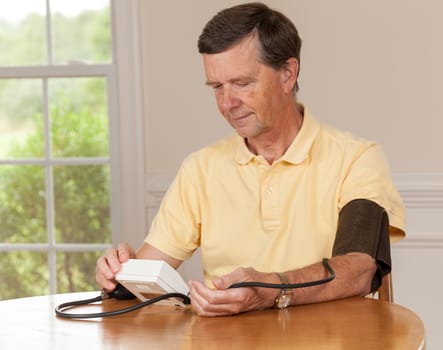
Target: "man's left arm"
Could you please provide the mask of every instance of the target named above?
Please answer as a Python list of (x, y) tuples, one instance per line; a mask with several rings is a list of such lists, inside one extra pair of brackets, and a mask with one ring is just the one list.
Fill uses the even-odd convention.
[[(290, 297), (290, 305), (306, 304), (333, 300), (358, 295), (363, 296), (378, 289), (383, 276), (391, 271), (391, 263), (389, 233), (389, 221), (386, 211), (376, 203), (366, 199), (356, 199), (344, 206), (340, 212), (336, 236), (329, 263), (335, 272), (336, 278), (328, 283), (304, 288), (296, 288)], [(197, 313), (203, 316), (225, 315), (272, 307), (280, 292), (279, 290), (257, 287), (229, 289), (232, 284), (240, 282), (255, 281), (270, 283), (282, 283), (277, 273), (267, 273), (259, 272), (251, 268), (240, 268), (213, 281), (215, 289), (211, 289), (196, 281), (190, 281), (189, 285), (192, 303)], [(299, 269), (288, 271), (280, 271), (287, 279), (287, 283), (294, 284), (320, 280), (328, 277), (329, 272), (321, 262)]]
[[(232, 284), (247, 281), (257, 281), (269, 283), (282, 283), (276, 273), (263, 273), (250, 268), (239, 268), (231, 273), (218, 278), (213, 281), (215, 289), (209, 288), (197, 281), (189, 281), (190, 292), (193, 308), (200, 316), (217, 316), (237, 314), (243, 312), (273, 307), (280, 290), (264, 288), (252, 287), (229, 289)], [(363, 296), (371, 292), (371, 286), (376, 268), (375, 259), (365, 253), (350, 253), (344, 255), (333, 257), (328, 261), (336, 274), (336, 278), (328, 283), (310, 287), (295, 289), (291, 298), (291, 305), (307, 304), (332, 300), (358, 295)], [(291, 284), (320, 280), (328, 276), (328, 272), (322, 263), (318, 263), (296, 270), (283, 272)]]

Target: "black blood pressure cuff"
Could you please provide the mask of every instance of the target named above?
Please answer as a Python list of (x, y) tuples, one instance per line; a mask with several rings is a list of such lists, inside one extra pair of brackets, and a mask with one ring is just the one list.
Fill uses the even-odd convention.
[(353, 252), (359, 252), (366, 253), (375, 259), (377, 267), (371, 286), (371, 292), (375, 292), (380, 287), (383, 276), (391, 272), (391, 258), (389, 232), (389, 221), (388, 216), (385, 210), (375, 202), (365, 199), (356, 199), (346, 204), (340, 212), (337, 231), (332, 253), (332, 256), (338, 256)]

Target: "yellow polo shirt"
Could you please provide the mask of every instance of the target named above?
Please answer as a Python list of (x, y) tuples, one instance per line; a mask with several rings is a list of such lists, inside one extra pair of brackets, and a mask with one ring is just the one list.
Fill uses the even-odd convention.
[(230, 272), (238, 267), (253, 267), (262, 272), (283, 271), (302, 267), (331, 256), (340, 209), (353, 199), (364, 198), (376, 202), (388, 212), (391, 228), (391, 239), (398, 239), (404, 236), (405, 213), (402, 201), (391, 180), (389, 168), (380, 146), (372, 142), (356, 138), (350, 134), (321, 124), (305, 109), (302, 128), (282, 158), (269, 165), (262, 156), (256, 156), (249, 151), (241, 137), (236, 135), (221, 140), (192, 154), (185, 159), (175, 179), (165, 195), (145, 241), (174, 258), (185, 260), (200, 246), (205, 279), (208, 286), (213, 278)]

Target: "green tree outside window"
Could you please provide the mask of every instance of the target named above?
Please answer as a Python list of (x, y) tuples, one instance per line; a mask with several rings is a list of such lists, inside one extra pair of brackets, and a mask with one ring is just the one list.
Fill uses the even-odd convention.
[[(109, 158), (109, 132), (106, 87), (106, 79), (99, 77), (82, 78), (54, 78), (48, 80), (49, 101), (50, 143), (52, 157), (68, 161), (50, 165), (50, 172), (53, 179), (55, 244), (72, 243), (111, 243), (110, 212), (110, 162), (88, 163), (87, 158)], [(30, 244), (47, 243), (47, 198), (46, 179), (49, 170), (43, 164), (25, 163), (0, 164), (0, 243), (7, 244), (25, 243)], [(16, 89), (11, 80), (0, 80), (0, 111), (16, 116), (16, 120), (9, 118), (8, 123), (24, 123), (32, 126), (19, 138), (7, 138), (7, 132), (0, 131), (0, 158), (11, 159), (41, 159), (45, 143), (45, 122), (41, 110), (41, 94), (32, 95)], [(77, 51), (79, 59), (102, 62), (111, 61), (109, 8), (99, 12), (87, 12), (69, 18), (58, 15), (54, 17), (54, 26), (60, 30), (55, 32), (63, 35), (63, 40), (55, 38), (56, 60), (65, 63)], [(0, 251), (0, 299), (37, 295), (48, 293), (48, 257), (44, 251)], [(92, 290), (97, 288), (95, 280), (95, 262), (101, 252), (59, 251), (56, 255), (57, 281), (57, 292)], [(26, 33), (40, 33), (41, 18), (34, 14), (22, 22), (21, 30), (8, 32), (8, 26), (0, 22), (0, 40), (15, 41), (17, 47), (13, 53), (0, 50), (0, 65), (9, 62), (19, 63), (34, 52), (41, 53), (31, 40), (26, 40)], [(79, 27), (86, 38), (81, 45), (81, 51), (68, 43), (77, 42)], [(68, 164), (71, 158), (87, 159), (84, 164)], [(42, 79), (29, 79), (30, 90), (34, 89), (36, 81), (40, 87)], [(17, 99), (3, 98), (17, 94)], [(32, 97), (20, 99), (20, 94)]]

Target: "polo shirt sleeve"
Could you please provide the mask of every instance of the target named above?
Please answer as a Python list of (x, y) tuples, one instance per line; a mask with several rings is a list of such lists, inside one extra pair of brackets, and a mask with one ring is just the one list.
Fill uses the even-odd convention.
[(198, 185), (198, 176), (195, 165), (192, 161), (192, 157), (188, 157), (183, 163), (176, 177), (170, 186), (162, 201), (158, 212), (153, 220), (151, 227), (145, 241), (165, 253), (179, 260), (183, 261), (189, 258), (199, 245), (200, 239), (200, 212), (199, 207), (201, 192)]
[(387, 211), (390, 225), (389, 229), (390, 233), (391, 242), (395, 242), (401, 240), (405, 235), (405, 209), (401, 198), (392, 181), (389, 166), (385, 156), (380, 146), (370, 142), (362, 144), (357, 151), (352, 152), (346, 174), (343, 181), (341, 195), (339, 201), (339, 210), (341, 210), (346, 204), (355, 199), (368, 199), (375, 202)]

